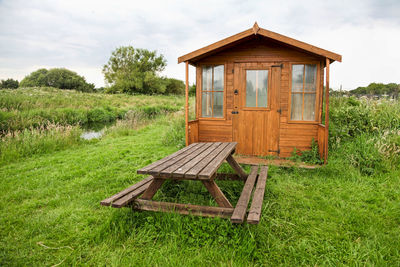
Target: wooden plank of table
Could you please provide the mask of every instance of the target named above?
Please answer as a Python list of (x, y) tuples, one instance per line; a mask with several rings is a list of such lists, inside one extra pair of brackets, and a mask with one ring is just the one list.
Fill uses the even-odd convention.
[(144, 200), (140, 199), (136, 199), (133, 203), (133, 209), (148, 211), (167, 212), (174, 212), (186, 215), (191, 215), (209, 217), (216, 217), (229, 218), (232, 214), (233, 208), (216, 207), (208, 206), (203, 206), (188, 204), (175, 203)]
[(236, 142), (231, 142), (233, 143), (228, 143), (228, 145), (216, 156), (209, 162), (207, 166), (206, 165), (198, 175), (198, 179), (210, 179), (211, 176), (216, 172), (223, 162), (231, 153), (235, 148), (237, 144)]
[(183, 167), (189, 162), (195, 158), (204, 151), (206, 150), (214, 144), (212, 143), (203, 143), (205, 144), (201, 147), (192, 152), (169, 166), (160, 172), (157, 176), (157, 178), (172, 178), (173, 176), (172, 174), (177, 170), (178, 170), (182, 167)]
[(211, 143), (211, 146), (210, 146), (205, 150), (201, 153), (192, 159), (183, 166), (179, 168), (173, 172), (172, 177), (177, 178), (183, 178), (185, 177), (185, 173), (188, 171), (200, 162), (212, 152), (218, 148), (218, 147), (223, 144), (220, 142), (214, 142), (216, 143)]
[(199, 149), (205, 145), (205, 143), (198, 143), (190, 149), (187, 150), (175, 157), (166, 161), (159, 165), (147, 171), (146, 173), (154, 176), (155, 177), (163, 170), (167, 168), (171, 165), (190, 154)]
[(114, 201), (111, 204), (112, 207), (119, 208), (123, 207), (127, 205), (133, 201), (135, 199), (145, 192), (151, 183), (147, 183), (145, 184), (133, 191)]
[(178, 156), (182, 153), (189, 149), (191, 149), (198, 143), (194, 143), (190, 145), (185, 147), (182, 149), (157, 161), (150, 164), (138, 170), (137, 171), (138, 174), (147, 174), (147, 171), (169, 160)]
[(236, 223), (243, 223), (246, 213), (248, 205), (254, 186), (257, 176), (258, 170), (258, 166), (252, 166), (251, 169), (250, 173), (243, 188), (242, 192), (236, 206), (231, 218), (231, 222)]
[(198, 176), (199, 172), (201, 172), (205, 166), (206, 166), (223, 150), (228, 146), (229, 146), (230, 143), (222, 143), (218, 148), (213, 151), (206, 157), (201, 160), (201, 161), (188, 171), (184, 174), (185, 179), (196, 179)]
[(248, 175), (245, 172), (242, 168), (232, 156), (230, 153), (226, 159), (228, 163), (238, 174), (238, 175), (244, 179), (246, 179)]
[(147, 200), (151, 200), (156, 193), (160, 188), (164, 182), (165, 181), (164, 179), (154, 178), (152, 182), (150, 183), (148, 188), (147, 189), (143, 194), (141, 198)]
[(101, 201), (100, 204), (104, 206), (110, 206), (112, 202), (113, 202), (122, 197), (137, 189), (146, 184), (150, 183), (153, 179), (153, 177), (152, 176), (148, 176), (148, 177), (141, 181), (135, 184), (128, 188), (127, 188), (120, 192), (106, 199)]
[(232, 204), (229, 201), (223, 193), (215, 182), (216, 181), (210, 180), (203, 180), (202, 182), (213, 197), (219, 206), (222, 207), (233, 208)]
[(262, 166), (260, 170), (260, 174), (259, 174), (257, 183), (249, 213), (248, 215), (247, 222), (251, 224), (257, 224), (260, 220), (265, 189), (268, 171), (268, 166)]

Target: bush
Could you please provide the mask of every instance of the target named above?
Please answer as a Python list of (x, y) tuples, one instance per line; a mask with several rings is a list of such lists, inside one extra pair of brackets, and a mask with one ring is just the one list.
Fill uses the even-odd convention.
[(165, 94), (184, 94), (185, 92), (185, 85), (183, 81), (177, 79), (171, 78), (165, 78), (166, 88)]
[(300, 155), (297, 149), (295, 148), (292, 153), (291, 159), (296, 161), (300, 161), (311, 164), (321, 164), (324, 162), (321, 158), (319, 152), (318, 144), (313, 137), (311, 144), (311, 150), (308, 150), (300, 151)]
[(42, 87), (53, 87), (61, 89), (73, 89), (78, 91), (87, 92), (92, 92), (94, 89), (94, 84), (87, 83), (84, 77), (77, 74), (77, 73), (64, 68), (54, 68), (49, 70), (45, 69), (40, 69), (30, 74), (23, 79), (20, 84), (21, 87), (33, 87), (37, 86)]
[(10, 78), (6, 80), (1, 80), (0, 87), (0, 88), (5, 89), (17, 89), (19, 86), (19, 82), (16, 80), (14, 80)]
[(194, 84), (190, 86), (189, 87), (189, 95), (191, 96), (195, 96), (196, 94), (196, 85)]
[(89, 110), (87, 114), (88, 122), (91, 123), (105, 123), (110, 122), (115, 120), (117, 116), (116, 115), (110, 108), (95, 108), (90, 110)]

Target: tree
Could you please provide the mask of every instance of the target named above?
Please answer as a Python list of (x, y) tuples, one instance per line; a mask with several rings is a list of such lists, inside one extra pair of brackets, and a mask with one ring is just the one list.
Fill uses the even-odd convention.
[(45, 69), (40, 69), (31, 73), (22, 80), (19, 87), (45, 86), (49, 86), (61, 89), (74, 89), (78, 91), (88, 92), (92, 92), (94, 89), (94, 84), (86, 82), (85, 78), (70, 70), (63, 68), (54, 68), (49, 70)]
[(10, 78), (6, 80), (1, 80), (0, 87), (0, 88), (7, 89), (5, 88), (10, 89), (17, 89), (19, 85), (19, 84), (18, 80), (15, 80)]
[(136, 49), (131, 46), (127, 46), (125, 47), (120, 47), (113, 51), (109, 60), (103, 68), (103, 73), (107, 84), (109, 85), (108, 92), (142, 93), (145, 94), (164, 93), (166, 92), (167, 86), (163, 79), (158, 74), (163, 71), (166, 65), (166, 61), (163, 55), (157, 55), (157, 51), (151, 51), (144, 49)]

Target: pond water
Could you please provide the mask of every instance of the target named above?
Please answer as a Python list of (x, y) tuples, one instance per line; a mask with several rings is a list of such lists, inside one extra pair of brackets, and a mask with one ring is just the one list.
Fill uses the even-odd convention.
[(102, 124), (98, 123), (94, 124), (91, 124), (84, 126), (84, 131), (81, 135), (80, 137), (83, 139), (88, 140), (101, 138), (103, 135), (106, 128), (115, 124), (115, 122), (111, 122), (113, 123), (106, 123)]
[(99, 138), (103, 135), (104, 131), (102, 130), (100, 131), (86, 131), (82, 133), (80, 137), (86, 140), (90, 140), (95, 138)]

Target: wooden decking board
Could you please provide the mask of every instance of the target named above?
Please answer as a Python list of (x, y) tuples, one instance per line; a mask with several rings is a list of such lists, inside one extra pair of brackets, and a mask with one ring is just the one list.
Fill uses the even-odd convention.
[(196, 145), (192, 147), (193, 148), (187, 150), (175, 157), (166, 161), (159, 165), (145, 172), (154, 176), (158, 176), (159, 173), (163, 170), (167, 168), (171, 165), (188, 155), (192, 153), (194, 151), (200, 148), (206, 144), (204, 143), (196, 143)]
[(169, 160), (178, 156), (187, 150), (192, 148), (192, 147), (196, 145), (196, 143), (194, 143), (170, 155), (155, 162), (142, 168), (138, 170), (137, 171), (138, 174), (147, 174), (147, 171)]
[(216, 217), (229, 218), (232, 214), (234, 208), (217, 207), (207, 206), (203, 206), (188, 204), (175, 203), (144, 200), (140, 199), (135, 199), (133, 207), (135, 209), (148, 211), (171, 212), (175, 212), (186, 215), (194, 215), (208, 217)]
[(145, 192), (151, 183), (147, 183), (139, 187), (135, 190), (131, 192), (130, 192), (117, 200), (111, 203), (112, 207), (119, 208), (123, 207), (127, 205), (135, 199)]
[(185, 178), (197, 178), (199, 173), (200, 172), (204, 169), (203, 168), (207, 166), (214, 158), (216, 156), (227, 147), (230, 143), (222, 143), (219, 147), (210, 153), (208, 157), (203, 159), (202, 161), (195, 165), (195, 166), (185, 173)]
[(209, 156), (210, 153), (215, 150), (220, 146), (223, 144), (221, 142), (217, 142), (215, 143), (214, 143), (204, 151), (188, 162), (185, 165), (178, 169), (173, 173), (173, 177), (178, 178), (182, 178), (184, 177), (186, 172), (203, 160), (205, 157)]
[(257, 183), (256, 188), (254, 192), (252, 203), (250, 209), (247, 220), (247, 222), (251, 224), (255, 224), (259, 223), (261, 215), (262, 207), (264, 196), (266, 183), (268, 171), (268, 166), (262, 166), (259, 174)]
[(148, 176), (148, 177), (139, 182), (112, 196), (106, 199), (101, 201), (100, 204), (104, 206), (110, 206), (113, 201), (115, 201), (120, 198), (141, 187), (142, 186), (149, 183), (153, 180), (153, 178), (152, 176)]
[(198, 174), (198, 178), (201, 179), (209, 179), (216, 171), (221, 165), (226, 158), (230, 155), (235, 148), (237, 143), (228, 143), (228, 144), (217, 156), (212, 158), (212, 159), (208, 164), (208, 165), (204, 167), (202, 171)]
[(248, 205), (254, 186), (257, 176), (258, 170), (258, 166), (252, 166), (251, 169), (250, 173), (243, 188), (242, 192), (236, 206), (231, 218), (231, 222), (236, 223), (243, 223), (246, 213)]
[(206, 143), (206, 144), (187, 155), (174, 163), (160, 172), (157, 177), (164, 178), (170, 178), (172, 173), (173, 174), (174, 174), (176, 170), (181, 169), (179, 168), (184, 167), (187, 163), (195, 158), (204, 151), (208, 149), (208, 148), (212, 146), (212, 143)]

